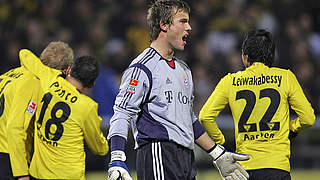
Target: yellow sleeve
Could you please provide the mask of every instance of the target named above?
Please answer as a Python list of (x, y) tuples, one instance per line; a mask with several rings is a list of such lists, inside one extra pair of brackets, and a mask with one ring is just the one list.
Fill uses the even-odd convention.
[(108, 143), (102, 132), (100, 128), (100, 125), (102, 121), (101, 117), (98, 114), (98, 106), (96, 103), (95, 105), (88, 114), (88, 116), (84, 121), (84, 137), (86, 142), (88, 146), (92, 152), (99, 155), (106, 155), (109, 149)]
[(289, 103), (292, 109), (297, 113), (298, 117), (298, 118), (295, 119), (290, 121), (290, 129), (294, 132), (300, 132), (310, 127), (314, 124), (315, 120), (315, 116), (314, 111), (310, 103), (305, 96), (305, 95), (297, 79), (294, 74), (290, 71), (288, 71), (288, 75), (289, 95)]
[(205, 104), (202, 108), (199, 115), (199, 119), (201, 123), (204, 127), (209, 135), (216, 143), (220, 144), (224, 144), (225, 140), (224, 136), (218, 126), (215, 119), (228, 103), (228, 91), (229, 87), (227, 85), (228, 75), (223, 78), (220, 81), (211, 95), (208, 99)]
[(25, 78), (18, 82), (15, 87), (15, 95), (13, 99), (12, 104), (8, 118), (7, 128), (8, 140), (8, 150), (10, 157), (11, 164), (14, 177), (15, 176), (23, 176), (29, 174), (28, 168), (31, 158), (31, 149), (33, 145), (33, 123), (30, 123), (34, 113), (36, 109), (37, 103), (36, 90), (39, 83), (34, 83), (37, 81), (33, 75), (34, 79), (30, 78)]
[(23, 66), (31, 72), (37, 77), (40, 79), (43, 78), (47, 78), (51, 76), (49, 75), (56, 74), (60, 74), (61, 72), (61, 71), (51, 68), (43, 64), (39, 58), (30, 51), (26, 49), (22, 49), (19, 53), (19, 56), (22, 67)]

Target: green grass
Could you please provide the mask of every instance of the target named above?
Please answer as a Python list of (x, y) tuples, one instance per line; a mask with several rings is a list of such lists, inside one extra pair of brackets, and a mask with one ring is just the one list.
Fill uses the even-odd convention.
[[(291, 173), (292, 180), (319, 180), (320, 178), (320, 169), (305, 170), (303, 169), (295, 169), (297, 170), (293, 170)], [(216, 169), (213, 168), (212, 170), (200, 171), (198, 171), (197, 180), (219, 180), (221, 179), (219, 174)], [(106, 173), (104, 172), (88, 172), (86, 178), (86, 180), (107, 180)], [(137, 180), (135, 172), (131, 172), (132, 175), (134, 180)]]

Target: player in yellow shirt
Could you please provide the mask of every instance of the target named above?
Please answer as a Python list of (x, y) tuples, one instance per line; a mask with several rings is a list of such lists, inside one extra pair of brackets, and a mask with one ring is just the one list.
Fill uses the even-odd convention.
[(72, 67), (68, 69), (66, 79), (60, 71), (45, 66), (41, 62), (33, 53), (25, 49), (20, 51), (20, 58), (21, 64), (33, 73), (40, 79), (40, 84), (39, 97), (42, 99), (36, 112), (35, 127), (35, 143), (34, 152), (30, 167), (30, 175), (38, 179), (85, 179), (85, 161), (84, 140), (86, 140), (89, 148), (95, 153), (99, 155), (105, 155), (109, 150), (108, 144), (100, 129), (100, 124), (102, 120), (98, 115), (98, 104), (89, 97), (83, 94), (88, 89), (92, 87), (99, 72), (97, 60), (89, 56), (84, 56), (77, 58)]
[[(39, 80), (30, 72), (23, 67), (19, 67), (9, 71), (6, 73), (0, 76), (0, 87), (1, 91), (0, 95), (1, 99), (0, 109), (1, 113), (0, 120), (0, 179), (13, 179), (13, 175), (16, 179), (23, 180), (29, 180), (29, 174), (28, 165), (30, 162), (30, 152), (33, 145), (33, 122), (32, 118), (39, 103), (37, 97), (39, 86)], [(41, 54), (41, 61), (48, 66), (61, 70), (65, 70), (73, 63), (73, 51), (66, 43), (60, 42), (51, 42), (44, 50)]]
[[(304, 94), (295, 76), (291, 71), (271, 66), (274, 60), (275, 52), (275, 45), (270, 32), (263, 30), (253, 30), (248, 33), (242, 45), (242, 59), (246, 69), (235, 73), (230, 73), (222, 78), (209, 98), (201, 110), (199, 117), (202, 124), (206, 129), (209, 135), (216, 141), (223, 141), (223, 135), (216, 124), (215, 119), (228, 103), (234, 119), (235, 129), (236, 153), (242, 153), (249, 154), (251, 158), (247, 161), (238, 161), (246, 169), (250, 176), (249, 180), (279, 180), (277, 179), (287, 180), (291, 179), (290, 174), (290, 148), (289, 131), (291, 131), (290, 135), (301, 132), (314, 124), (315, 120), (314, 110)], [(298, 117), (290, 121), (289, 112), (289, 108), (292, 108), (296, 113)]]
[[(16, 88), (17, 84), (16, 81), (19, 81), (19, 79), (26, 79), (35, 77), (32, 75), (27, 75), (30, 74), (26, 70), (25, 68), (20, 67), (11, 70), (0, 76), (0, 179), (7, 179), (12, 180), (14, 179), (12, 173), (9, 157), (8, 147), (7, 132), (8, 117), (10, 113), (10, 108), (12, 104), (13, 99), (15, 96), (15, 92), (14, 92), (12, 87)], [(27, 163), (25, 163), (26, 167), (26, 171), (29, 171), (28, 170)], [(27, 172), (25, 173), (28, 174)]]

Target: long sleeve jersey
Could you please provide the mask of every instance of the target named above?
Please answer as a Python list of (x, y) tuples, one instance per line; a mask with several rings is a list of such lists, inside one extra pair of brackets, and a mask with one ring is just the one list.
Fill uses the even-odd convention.
[(42, 99), (36, 112), (34, 146), (34, 153), (31, 161), (30, 170), (31, 175), (39, 179), (85, 179), (85, 162), (84, 139), (92, 152), (99, 155), (105, 155), (109, 149), (107, 140), (103, 135), (100, 129), (101, 118), (98, 115), (98, 104), (86, 95), (82, 94), (70, 83), (63, 77), (61, 71), (50, 68), (42, 64), (40, 60), (28, 50), (20, 50), (20, 63), (40, 79), (39, 97)]
[[(290, 155), (290, 142), (288, 138), (289, 130), (296, 132), (300, 132), (314, 124), (315, 120), (314, 110), (304, 94), (295, 76), (291, 71), (273, 67), (269, 68), (262, 63), (256, 62), (245, 70), (234, 73), (230, 73), (222, 78), (200, 112), (199, 118), (202, 124), (213, 139), (217, 141), (223, 137), (215, 124), (215, 119), (228, 103), (229, 104), (235, 124), (236, 152), (250, 154), (250, 160), (238, 162), (247, 170), (253, 169), (270, 168), (282, 169), (286, 171), (290, 171), (290, 165), (289, 161)], [(290, 107), (297, 113), (298, 118), (290, 121), (289, 112)]]
[(33, 127), (30, 123), (38, 102), (37, 95), (39, 87), (38, 79), (33, 74), (23, 67), (19, 67), (9, 71), (6, 73), (0, 76), (0, 152), (7, 153), (10, 155), (10, 159), (13, 175), (14, 176), (24, 176), (29, 174), (29, 169), (28, 164), (30, 163), (31, 149), (33, 145)]
[(108, 139), (114, 136), (127, 137), (129, 127), (131, 124), (137, 147), (153, 141), (171, 141), (190, 149), (194, 149), (194, 140), (204, 133), (204, 129), (195, 115), (193, 111), (193, 84), (191, 72), (187, 65), (182, 61), (174, 58), (170, 61), (166, 60), (153, 48), (149, 47), (135, 59), (132, 62), (128, 69), (123, 74), (119, 94), (117, 95), (114, 107), (114, 114), (110, 121), (110, 127)]

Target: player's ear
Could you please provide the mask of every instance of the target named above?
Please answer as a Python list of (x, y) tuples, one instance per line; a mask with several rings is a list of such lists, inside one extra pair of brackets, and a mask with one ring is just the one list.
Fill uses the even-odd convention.
[(168, 24), (164, 24), (161, 20), (160, 23), (160, 27), (161, 31), (166, 32), (167, 32), (168, 28)]
[(242, 58), (242, 60), (245, 67), (249, 67), (251, 65), (249, 61), (248, 60), (248, 55), (244, 55), (242, 52), (242, 56), (241, 54)]
[(69, 66), (65, 72), (66, 76), (68, 76), (71, 72), (71, 66)]

